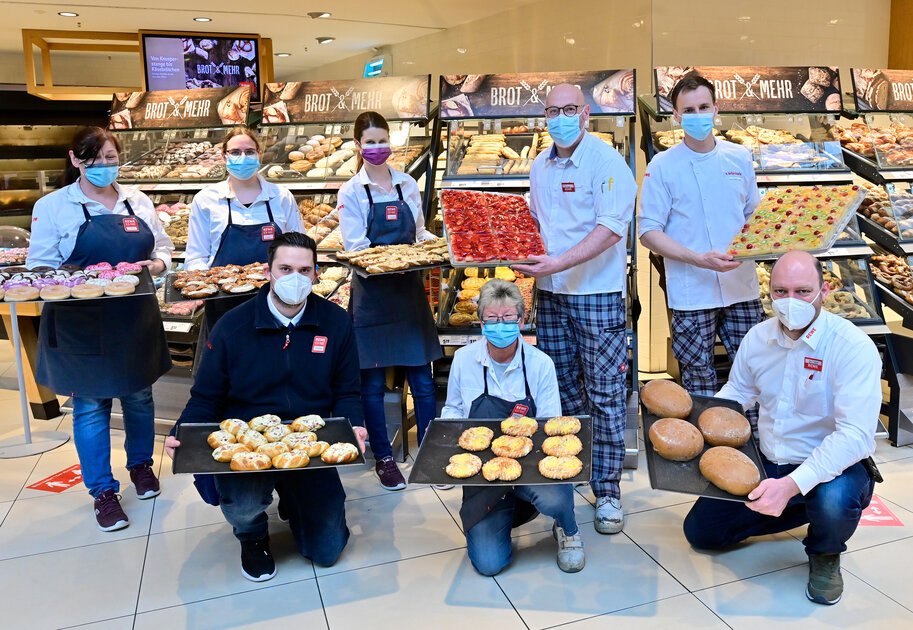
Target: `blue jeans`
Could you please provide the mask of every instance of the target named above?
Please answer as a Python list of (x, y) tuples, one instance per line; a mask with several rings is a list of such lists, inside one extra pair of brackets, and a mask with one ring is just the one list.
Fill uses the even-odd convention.
[(345, 517), (345, 493), (336, 469), (326, 469), (213, 475), (220, 498), (222, 512), (239, 541), (257, 541), (268, 536), (268, 518), (265, 511), (271, 505), (274, 488), (278, 494), (298, 549), (302, 556), (321, 566), (330, 566), (335, 563), (347, 543), (349, 535)]
[[(489, 514), (466, 532), (468, 555), (475, 569), (483, 575), (490, 576), (498, 574), (512, 562), (512, 548), (511, 533), (514, 515), (514, 502), (510, 500), (502, 500), (491, 510)], [(578, 531), (574, 510), (573, 486), (569, 484), (557, 484), (553, 485), (521, 485), (513, 487), (513, 493), (516, 498), (529, 502), (543, 515), (555, 519), (567, 535), (575, 535)]]
[[(387, 431), (386, 417), (384, 412), (385, 368), (361, 369), (362, 398), (365, 420), (365, 426), (368, 433), (372, 452), (377, 460), (392, 456), (392, 448)], [(429, 424), (436, 414), (436, 396), (430, 363), (419, 366), (406, 366), (407, 379), (413, 396), (417, 426), (417, 436), (419, 445)]]
[[(93, 498), (107, 490), (119, 491), (119, 483), (112, 474), (110, 458), (110, 424), (112, 399), (73, 397), (73, 421), (74, 441), (79, 458), (84, 483)], [(154, 408), (151, 386), (120, 398), (124, 417), (125, 445), (128, 469), (140, 464), (152, 464), (154, 441)]]
[[(863, 509), (869, 505), (875, 485), (862, 463), (855, 463), (830, 482), (817, 485), (806, 495), (797, 495), (791, 498), (780, 517), (763, 515), (749, 509), (743, 503), (702, 497), (697, 500), (686, 517), (683, 526), (685, 536), (691, 545), (700, 549), (722, 549), (736, 544), (752, 536), (759, 536), (786, 531), (805, 524), (809, 524), (807, 535), (803, 542), (808, 555), (832, 554), (845, 552), (846, 544), (855, 531)], [(787, 475), (799, 466), (793, 465), (776, 465), (764, 460), (767, 477), (779, 478)]]

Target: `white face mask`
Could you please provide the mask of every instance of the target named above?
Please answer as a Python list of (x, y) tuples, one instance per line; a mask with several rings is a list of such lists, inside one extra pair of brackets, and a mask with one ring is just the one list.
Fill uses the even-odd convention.
[(796, 298), (782, 298), (772, 300), (772, 309), (778, 319), (785, 328), (792, 331), (804, 329), (814, 320), (816, 309), (814, 303), (820, 294), (820, 288), (819, 291), (810, 303)]
[(290, 306), (297, 306), (303, 303), (311, 292), (312, 284), (311, 278), (299, 273), (292, 273), (276, 278), (275, 276), (270, 283), (273, 291), (282, 302)]

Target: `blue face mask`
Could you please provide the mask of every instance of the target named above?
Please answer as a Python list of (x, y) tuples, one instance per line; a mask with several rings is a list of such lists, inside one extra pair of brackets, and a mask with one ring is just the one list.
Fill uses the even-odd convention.
[(87, 180), (96, 187), (102, 188), (110, 186), (117, 179), (119, 172), (119, 166), (116, 164), (111, 165), (87, 166), (85, 175)]
[(519, 336), (520, 332), (519, 323), (497, 322), (499, 323), (484, 324), (482, 328), (482, 334), (491, 344), (498, 348), (505, 348), (512, 344)]
[(715, 115), (712, 111), (707, 113), (694, 113), (682, 114), (681, 126), (684, 132), (695, 140), (702, 141), (710, 134), (713, 128)]
[(255, 175), (259, 169), (261, 164), (258, 156), (249, 156), (241, 155), (237, 157), (227, 156), (226, 167), (229, 173), (236, 178), (243, 180), (249, 179)]
[(547, 125), (548, 131), (555, 144), (562, 148), (569, 147), (581, 136), (580, 119), (580, 112), (572, 116), (567, 116), (560, 114), (554, 118), (547, 118)]

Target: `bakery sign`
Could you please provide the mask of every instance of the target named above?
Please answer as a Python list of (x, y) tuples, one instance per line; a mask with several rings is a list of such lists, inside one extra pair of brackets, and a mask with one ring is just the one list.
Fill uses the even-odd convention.
[(162, 129), (216, 127), (247, 123), (250, 94), (249, 86), (236, 87), (171, 90), (162, 91), (115, 93), (110, 114), (108, 128), (112, 130), (145, 129)]
[(440, 76), (440, 118), (445, 119), (524, 117), (544, 117), (545, 100), (548, 94), (555, 86), (566, 83), (577, 86), (583, 92), (585, 104), (589, 105), (591, 115), (634, 115), (635, 75), (633, 68), (601, 71), (506, 74), (446, 75)]
[(672, 105), (669, 97), (676, 84), (683, 78), (691, 74), (698, 74), (713, 83), (720, 113), (820, 113), (837, 112), (842, 109), (838, 68), (833, 66), (787, 66), (660, 66), (654, 68), (658, 112), (666, 114), (672, 113)]
[(851, 72), (856, 108), (858, 112), (913, 112), (913, 70), (892, 70), (886, 69), (852, 68)]
[(329, 123), (353, 122), (364, 111), (376, 111), (389, 120), (425, 120), (429, 116), (430, 75), (398, 77), (384, 77), (361, 79), (305, 82), (271, 83), (266, 84), (262, 124)]

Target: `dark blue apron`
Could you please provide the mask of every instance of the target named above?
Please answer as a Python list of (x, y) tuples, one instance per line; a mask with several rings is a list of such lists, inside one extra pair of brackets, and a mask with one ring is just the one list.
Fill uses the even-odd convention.
[[(436, 328), (420, 274), (416, 271), (368, 278), (352, 274), (350, 311), (356, 336), (361, 369), (395, 366), (421, 366), (440, 358), (442, 354)], [(400, 185), (396, 185), (398, 200), (375, 203), (367, 183), (365, 189), (370, 207), (367, 222), (367, 236), (371, 246), (402, 244), (415, 243), (416, 227), (411, 207), (404, 201)]]
[[(92, 398), (114, 398), (129, 395), (150, 386), (172, 367), (156, 295), (136, 295), (105, 300), (44, 304), (40, 323), (36, 380), (59, 394)], [(82, 203), (85, 222), (80, 226), (73, 251), (64, 264), (86, 266), (103, 262), (114, 264), (122, 261), (133, 262), (149, 259), (154, 248), (154, 235), (145, 222), (136, 217), (126, 198), (124, 202), (130, 217), (135, 218), (137, 229), (126, 230), (123, 216), (114, 214), (91, 215)]]
[[(460, 515), (464, 532), (468, 532), (471, 528), (485, 518), (490, 511), (502, 500), (514, 502), (514, 517), (513, 526), (516, 527), (531, 520), (537, 516), (538, 512), (530, 503), (516, 498), (510, 486), (464, 486)], [(525, 398), (511, 402), (488, 394), (488, 367), (483, 365), (484, 392), (472, 402), (468, 418), (508, 418), (516, 411), (533, 418), (537, 411), (535, 402), (532, 397), (528, 382), (522, 345), (520, 343), (521, 361), (526, 393)]]

